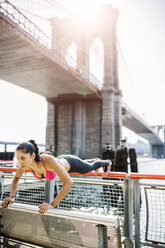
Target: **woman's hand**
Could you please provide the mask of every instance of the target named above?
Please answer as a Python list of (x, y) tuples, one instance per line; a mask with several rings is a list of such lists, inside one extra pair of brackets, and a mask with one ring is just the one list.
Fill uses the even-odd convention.
[(13, 203), (14, 201), (14, 199), (12, 198), (5, 198), (2, 203), (2, 207), (4, 210), (8, 208), (8, 205)]
[(52, 205), (45, 202), (39, 205), (40, 211), (39, 209), (39, 214), (42, 215), (46, 212), (48, 212), (46, 211), (50, 208), (53, 208)]

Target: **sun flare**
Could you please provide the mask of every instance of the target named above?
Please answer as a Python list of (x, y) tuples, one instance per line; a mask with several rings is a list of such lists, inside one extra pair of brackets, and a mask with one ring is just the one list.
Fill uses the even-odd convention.
[(101, 5), (101, 1), (99, 0), (94, 0), (96, 1), (90, 0), (91, 1), (87, 0), (80, 1), (76, 0), (70, 0), (69, 2), (69, 6), (68, 6), (73, 13), (82, 15), (87, 17), (88, 16), (95, 14), (99, 9)]

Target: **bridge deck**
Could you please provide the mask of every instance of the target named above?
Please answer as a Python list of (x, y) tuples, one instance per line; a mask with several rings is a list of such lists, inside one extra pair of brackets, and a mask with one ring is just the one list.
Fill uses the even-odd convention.
[(77, 93), (83, 95), (92, 93), (97, 92), (97, 87), (84, 80), (76, 73), (65, 63), (64, 59), (60, 61), (59, 57), (51, 52), (52, 51), (43, 47), (29, 35), (20, 28), (5, 17), (0, 14), (0, 31), (1, 35), (0, 40), (0, 58), (1, 62), (0, 71), (0, 78), (4, 80), (12, 83), (16, 85), (27, 89), (35, 93), (39, 94), (48, 98), (55, 97), (59, 94)]

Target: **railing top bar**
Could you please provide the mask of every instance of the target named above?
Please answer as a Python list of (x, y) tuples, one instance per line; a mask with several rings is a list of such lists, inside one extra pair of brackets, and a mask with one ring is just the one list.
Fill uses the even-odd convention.
[(85, 177), (81, 178), (78, 178), (74, 177), (73, 180), (74, 182), (81, 183), (95, 184), (99, 184), (104, 185), (102, 184), (108, 185), (112, 185), (113, 183), (113, 186), (115, 182), (115, 184), (119, 184), (123, 185), (123, 181), (119, 181), (108, 178), (107, 181), (104, 177), (104, 179), (96, 178), (95, 179), (91, 178), (83, 178)]
[[(37, 181), (38, 179), (31, 175), (24, 175), (26, 176), (22, 176), (20, 180), (23, 179), (28, 180), (26, 179)], [(4, 174), (0, 173), (0, 178), (5, 179), (9, 178), (7, 179), (13, 179), (13, 174)]]
[[(74, 211), (63, 210), (59, 209), (48, 209), (48, 210), (44, 215), (55, 217), (64, 218), (75, 220), (91, 222), (91, 223), (107, 225), (112, 225), (116, 227), (117, 228), (119, 224), (117, 217), (113, 216), (107, 216), (96, 214), (92, 214)], [(29, 213), (33, 213), (40, 214), (38, 213), (39, 209), (38, 206), (23, 204), (17, 203), (13, 203), (15, 204), (10, 205), (8, 209), (19, 211), (27, 212)], [(3, 201), (0, 201), (0, 206), (2, 202)], [(2, 213), (3, 215), (3, 212)]]
[[(19, 145), (21, 143), (19, 142), (12, 142), (4, 141), (0, 141), (0, 144), (3, 145)], [(47, 146), (44, 144), (38, 144), (38, 146)]]
[(132, 173), (128, 176), (132, 179), (154, 179), (161, 180), (165, 180), (165, 175), (153, 174), (142, 174), (136, 173)]
[[(9, 172), (16, 172), (17, 170), (17, 168), (7, 167), (0, 167), (0, 171)], [(24, 172), (33, 172), (31, 170), (27, 170)]]
[[(109, 178), (117, 178), (126, 179), (127, 178), (127, 174), (126, 173), (118, 172), (111, 172), (108, 177)], [(82, 174), (76, 173), (70, 173), (70, 175), (75, 176), (83, 176), (81, 175), (86, 176), (95, 176), (93, 172), (89, 172), (91, 173)], [(101, 172), (100, 172), (97, 177), (103, 177), (103, 173)]]
[(0, 160), (0, 164), (12, 164), (13, 166), (13, 160)]
[[(118, 172), (119, 173), (113, 172), (112, 171), (108, 177), (111, 178), (120, 178), (125, 179), (127, 178), (127, 174), (126, 173), (122, 173)], [(17, 170), (17, 168), (7, 167), (0, 167), (0, 171), (9, 172), (16, 172)], [(96, 177), (94, 173), (92, 172), (84, 174), (74, 173), (68, 173), (72, 176), (92, 176)], [(103, 173), (101, 171), (97, 177), (103, 177)], [(31, 170), (27, 170), (24, 172), (32, 172)]]
[[(111, 179), (110, 181), (109, 179), (107, 180), (99, 178), (86, 178), (82, 177), (84, 178), (78, 177), (80, 178), (73, 177), (72, 179), (73, 183), (83, 184), (96, 185), (104, 185), (109, 186), (107, 185), (111, 186), (115, 184), (115, 185), (119, 185), (123, 186), (123, 181), (119, 181), (118, 179), (118, 181)], [(35, 176), (29, 175), (25, 175), (27, 176), (22, 176), (21, 179), (25, 180), (29, 180), (35, 181), (39, 180), (34, 177)], [(0, 178), (11, 179), (13, 178), (13, 175), (11, 174), (0, 174)], [(58, 176), (56, 179), (57, 182), (61, 180), (60, 179)]]
[(165, 185), (163, 184), (157, 184), (150, 182), (152, 183), (144, 183), (140, 182), (139, 185), (141, 186), (153, 188), (165, 188)]
[[(150, 179), (165, 180), (165, 175), (153, 174), (145, 174), (133, 173), (129, 174), (120, 172), (111, 172), (108, 178), (112, 178), (127, 179), (128, 177), (132, 179)], [(72, 176), (79, 176), (90, 177), (88, 176), (96, 177), (96, 175), (92, 172), (84, 174), (76, 173), (68, 173)], [(7, 167), (0, 167), (0, 171), (7, 172), (16, 172), (17, 170), (17, 168)], [(103, 173), (101, 172), (100, 172), (97, 177), (103, 177)], [(24, 172), (32, 172), (31, 170), (27, 170)]]

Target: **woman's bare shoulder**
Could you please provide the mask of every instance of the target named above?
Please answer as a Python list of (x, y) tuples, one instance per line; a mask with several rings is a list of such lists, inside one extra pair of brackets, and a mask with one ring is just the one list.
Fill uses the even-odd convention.
[(56, 158), (51, 154), (46, 153), (42, 153), (41, 155), (40, 153), (40, 158), (41, 158), (44, 164), (49, 164), (56, 161)]

